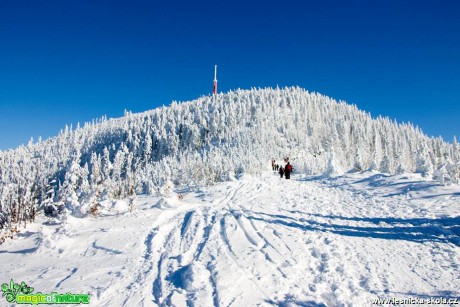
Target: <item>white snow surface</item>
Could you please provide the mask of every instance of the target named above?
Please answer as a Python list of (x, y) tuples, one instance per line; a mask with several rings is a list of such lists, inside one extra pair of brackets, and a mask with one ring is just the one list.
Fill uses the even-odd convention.
[(375, 298), (455, 298), (460, 296), (460, 187), (455, 185), (446, 187), (434, 182), (424, 180), (417, 174), (393, 176), (371, 173), (351, 173), (335, 178), (309, 177), (294, 174), (291, 180), (280, 179), (276, 172), (268, 172), (256, 177), (246, 176), (198, 190), (177, 190), (169, 197), (138, 196), (131, 211), (126, 202), (107, 203), (96, 217), (76, 218), (70, 215), (62, 221), (49, 221), (43, 217), (0, 246), (0, 282), (23, 281), (43, 293), (90, 293), (90, 306), (351, 306), (370, 306)]

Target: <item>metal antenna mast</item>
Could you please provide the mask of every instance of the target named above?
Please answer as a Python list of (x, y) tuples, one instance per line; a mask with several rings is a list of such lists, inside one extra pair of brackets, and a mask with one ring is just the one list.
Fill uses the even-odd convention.
[(215, 65), (215, 71), (213, 83), (213, 93), (214, 97), (216, 96), (217, 92), (217, 65)]

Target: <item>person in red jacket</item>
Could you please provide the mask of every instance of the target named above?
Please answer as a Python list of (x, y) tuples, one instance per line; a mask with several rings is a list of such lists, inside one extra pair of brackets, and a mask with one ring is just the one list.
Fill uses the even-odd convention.
[(284, 169), (285, 171), (285, 177), (286, 179), (290, 179), (290, 175), (292, 171), (292, 165), (291, 167), (290, 162), (287, 162), (287, 163)]

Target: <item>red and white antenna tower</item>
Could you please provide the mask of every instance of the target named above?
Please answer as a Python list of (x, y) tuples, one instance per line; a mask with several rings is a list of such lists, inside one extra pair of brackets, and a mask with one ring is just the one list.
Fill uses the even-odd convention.
[(215, 65), (215, 71), (213, 83), (213, 95), (216, 96), (217, 92), (217, 77), (216, 79), (217, 75), (217, 65)]

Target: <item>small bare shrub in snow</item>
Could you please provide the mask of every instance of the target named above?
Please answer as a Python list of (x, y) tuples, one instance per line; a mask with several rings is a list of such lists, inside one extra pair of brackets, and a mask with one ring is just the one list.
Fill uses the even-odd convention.
[(168, 198), (172, 197), (174, 193), (173, 190), (173, 183), (169, 180), (162, 185), (159, 191), (162, 196), (166, 198)]
[(96, 216), (98, 215), (99, 211), (100, 204), (98, 203), (96, 203), (91, 206), (90, 205), (89, 211), (88, 211), (91, 215)]

